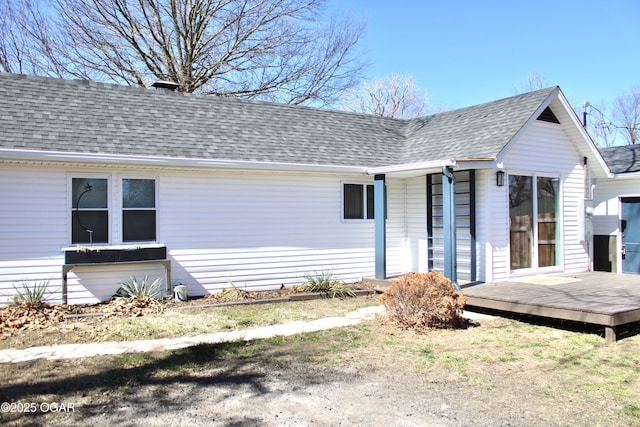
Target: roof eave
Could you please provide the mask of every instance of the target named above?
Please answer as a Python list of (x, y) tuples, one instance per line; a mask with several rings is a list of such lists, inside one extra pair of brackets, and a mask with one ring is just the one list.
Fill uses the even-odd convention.
[(367, 174), (367, 166), (353, 166), (322, 164), (311, 164), (223, 159), (216, 159), (173, 157), (126, 155), (95, 153), (67, 152), (8, 149), (0, 149), (0, 161), (17, 162), (61, 163), (84, 164), (110, 166), (127, 166), (161, 168), (242, 170), (300, 172), (345, 173)]
[(587, 145), (590, 153), (596, 161), (598, 165), (606, 176), (610, 178), (614, 176), (598, 149), (596, 144), (589, 134), (564, 95), (560, 90), (558, 99), (568, 113), (574, 125), (578, 130), (583, 140)]
[(612, 173), (609, 177), (617, 180), (636, 179), (640, 178), (640, 171), (635, 172), (614, 173)]
[(373, 175), (383, 174), (392, 176), (405, 178), (423, 175), (439, 171), (444, 167), (451, 167), (459, 169), (478, 169), (491, 168), (496, 166), (494, 158), (450, 158), (448, 159), (441, 159), (430, 161), (385, 166), (368, 168), (366, 173)]

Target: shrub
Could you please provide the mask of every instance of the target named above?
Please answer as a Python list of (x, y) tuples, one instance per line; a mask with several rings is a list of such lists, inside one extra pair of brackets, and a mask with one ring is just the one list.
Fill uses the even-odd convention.
[(162, 307), (158, 304), (161, 296), (161, 288), (162, 278), (157, 278), (150, 282), (147, 274), (141, 281), (132, 276), (126, 281), (121, 283), (121, 287), (114, 296), (114, 309), (125, 311), (129, 311), (137, 315), (142, 314), (141, 309), (149, 307), (154, 307), (162, 310)]
[(422, 330), (430, 328), (446, 328), (457, 327), (463, 324), (462, 311), (466, 303), (466, 299), (463, 293), (456, 291), (452, 282), (441, 274), (433, 271), (428, 273), (411, 273), (396, 279), (392, 285), (384, 291), (380, 299), (381, 303), (385, 306), (387, 315), (391, 320), (399, 326), (406, 329)]
[(307, 273), (305, 276), (305, 282), (301, 285), (296, 287), (296, 291), (306, 292), (330, 294), (332, 298), (349, 296), (350, 297), (355, 297), (356, 295), (354, 291), (335, 278), (331, 271), (321, 271), (313, 274)]
[(29, 286), (29, 282), (20, 282), (19, 286), (12, 285), (16, 292), (14, 295), (14, 303), (21, 305), (28, 309), (32, 309), (39, 310), (45, 307), (46, 305), (43, 300), (48, 287), (49, 281), (36, 282), (33, 286)]

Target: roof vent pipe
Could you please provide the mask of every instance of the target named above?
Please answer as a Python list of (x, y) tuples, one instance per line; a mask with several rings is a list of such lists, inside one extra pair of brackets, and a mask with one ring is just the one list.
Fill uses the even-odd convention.
[(161, 89), (171, 91), (175, 91), (179, 88), (179, 84), (174, 82), (161, 80), (157, 80), (159, 81), (154, 82), (151, 86), (157, 89)]

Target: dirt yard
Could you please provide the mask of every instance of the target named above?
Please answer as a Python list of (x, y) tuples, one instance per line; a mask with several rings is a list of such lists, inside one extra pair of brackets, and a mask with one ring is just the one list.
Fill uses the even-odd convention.
[(400, 331), (377, 319), (357, 326), (304, 335), (245, 343), (205, 345), (158, 354), (137, 354), (76, 360), (40, 361), (2, 366), (0, 377), (1, 425), (57, 425), (244, 426), (587, 426), (639, 425), (640, 336), (631, 336), (614, 345), (606, 345), (600, 336), (524, 323), (514, 320), (495, 318), (474, 322), (467, 329), (435, 331), (422, 335)]

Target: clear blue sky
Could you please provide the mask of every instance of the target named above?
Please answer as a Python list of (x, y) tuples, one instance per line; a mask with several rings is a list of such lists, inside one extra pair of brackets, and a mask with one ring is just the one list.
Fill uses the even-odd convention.
[(457, 108), (511, 96), (517, 92), (513, 88), (525, 85), (531, 73), (542, 75), (548, 86), (559, 85), (573, 106), (582, 106), (583, 102), (611, 104), (614, 98), (640, 84), (640, 0), (634, 0), (382, 0), (328, 0), (331, 10), (347, 12), (366, 21), (367, 30), (361, 46), (370, 65), (366, 78), (371, 79), (396, 73), (413, 75), (421, 90), (427, 90), (431, 104)]

